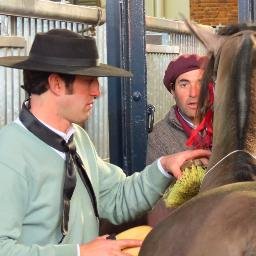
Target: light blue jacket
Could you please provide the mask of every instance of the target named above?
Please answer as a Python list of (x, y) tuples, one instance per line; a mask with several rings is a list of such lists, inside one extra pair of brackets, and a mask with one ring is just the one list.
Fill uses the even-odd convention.
[[(51, 148), (31, 133), (16, 123), (12, 123), (0, 130), (0, 201), (1, 205), (0, 214), (0, 256), (77, 256), (77, 244), (85, 243), (98, 236), (99, 223), (94, 213), (89, 196), (78, 174), (77, 176), (77, 184), (72, 197), (69, 224), (69, 232), (62, 244), (57, 245), (61, 238), (60, 225), (62, 210), (62, 197), (65, 161)], [(109, 219), (113, 223), (119, 223), (130, 220), (138, 215), (151, 208), (171, 181), (158, 170), (156, 163), (146, 168), (143, 172), (134, 174), (127, 178), (121, 169), (100, 159), (97, 154), (94, 147), (87, 134), (83, 129), (75, 125), (75, 142), (78, 152), (82, 159), (96, 195), (100, 217)]]

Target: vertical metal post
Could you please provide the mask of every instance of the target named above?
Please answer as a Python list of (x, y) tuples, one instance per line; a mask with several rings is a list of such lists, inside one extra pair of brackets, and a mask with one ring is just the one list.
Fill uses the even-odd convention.
[(145, 165), (146, 145), (147, 141), (146, 120), (147, 117), (146, 112), (146, 70), (145, 47), (145, 24), (144, 1), (132, 0), (121, 0), (117, 1), (108, 1), (106, 8), (107, 39), (108, 55), (108, 63), (114, 65), (131, 70), (134, 76), (130, 79), (109, 78), (109, 108), (110, 142), (110, 161), (120, 166), (129, 174), (135, 171), (139, 171), (143, 169)]
[(238, 3), (238, 10), (239, 22), (246, 22), (251, 23), (249, 22), (254, 22), (256, 18), (256, 0), (239, 0)]

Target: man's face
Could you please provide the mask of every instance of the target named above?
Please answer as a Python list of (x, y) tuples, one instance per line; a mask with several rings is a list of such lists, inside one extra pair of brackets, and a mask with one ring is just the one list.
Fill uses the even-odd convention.
[(197, 108), (198, 101), (198, 97), (200, 93), (201, 85), (201, 81), (203, 74), (203, 70), (201, 69), (196, 69), (198, 70), (193, 70), (182, 74), (176, 79), (175, 84), (175, 89), (171, 91), (173, 95), (176, 102), (176, 104), (182, 112), (184, 114), (192, 121), (194, 121), (195, 116)]
[(66, 93), (59, 98), (59, 112), (60, 116), (70, 122), (75, 123), (81, 124), (88, 119), (91, 113), (93, 107), (94, 101), (100, 94), (99, 84), (97, 77), (93, 77), (87, 76), (77, 75), (71, 87), (66, 89)]

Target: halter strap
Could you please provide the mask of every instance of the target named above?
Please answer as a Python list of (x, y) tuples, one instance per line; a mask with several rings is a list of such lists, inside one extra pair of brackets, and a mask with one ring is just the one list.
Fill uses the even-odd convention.
[(250, 153), (244, 150), (235, 150), (229, 153), (218, 161), (215, 165), (214, 165), (206, 172), (205, 176), (206, 178), (206, 175), (210, 173), (214, 168), (222, 162), (228, 157), (233, 154), (239, 152), (244, 152), (248, 154), (253, 158), (256, 160), (256, 157), (254, 156)]

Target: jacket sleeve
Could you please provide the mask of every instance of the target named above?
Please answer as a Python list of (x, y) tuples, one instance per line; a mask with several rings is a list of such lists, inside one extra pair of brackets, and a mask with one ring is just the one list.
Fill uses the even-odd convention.
[(0, 200), (1, 204), (0, 217), (0, 256), (48, 256), (77, 256), (77, 246), (73, 244), (55, 245), (50, 245), (41, 246), (34, 244), (28, 246), (19, 241), (21, 234), (23, 225), (29, 225), (29, 223), (24, 223), (24, 217), (27, 213), (26, 210), (29, 199), (28, 182), (22, 175), (5, 164), (0, 162)]
[(140, 173), (135, 173), (132, 175), (127, 177), (120, 168), (111, 164), (107, 163), (98, 158), (98, 162), (100, 182), (99, 186), (100, 190), (100, 204), (99, 209), (101, 217), (106, 218), (116, 225), (133, 219), (151, 209), (156, 202), (160, 197), (170, 182), (170, 179), (164, 176), (157, 167), (157, 163), (155, 162), (151, 165), (147, 167)]

